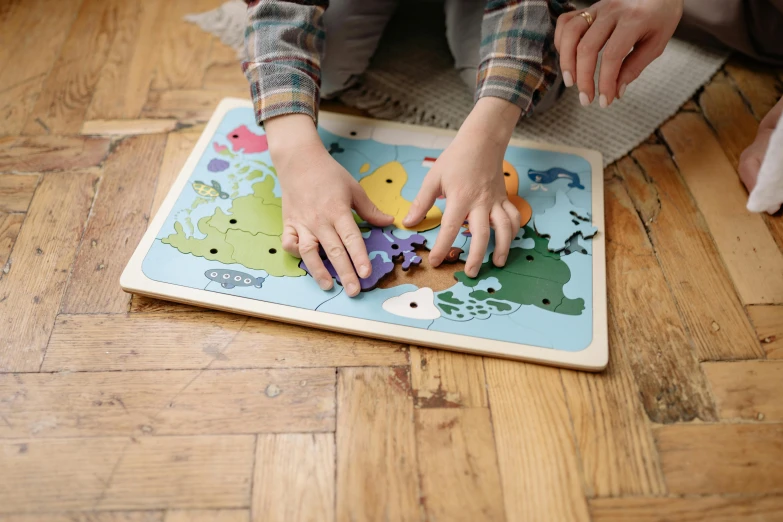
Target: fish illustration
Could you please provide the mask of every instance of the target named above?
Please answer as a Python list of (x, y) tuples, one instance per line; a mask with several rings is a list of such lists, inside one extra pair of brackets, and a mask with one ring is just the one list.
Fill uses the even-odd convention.
[(254, 277), (249, 274), (239, 271), (223, 269), (212, 269), (205, 272), (205, 276), (212, 281), (219, 282), (223, 288), (230, 289), (236, 287), (246, 287), (253, 286), (257, 288), (261, 288), (266, 278), (260, 277)]
[(329, 153), (330, 155), (334, 155), (336, 153), (340, 153), (344, 152), (344, 148), (340, 147), (339, 143), (335, 142), (330, 144)]
[(219, 197), (222, 199), (229, 199), (229, 194), (221, 190), (221, 185), (217, 181), (213, 180), (210, 186), (200, 181), (194, 181), (192, 185), (195, 191), (200, 195), (204, 197), (214, 198)]
[(247, 154), (252, 153), (261, 153), (268, 150), (268, 140), (266, 135), (260, 135), (253, 133), (247, 126), (243, 125), (228, 133), (227, 138), (231, 143), (232, 148), (234, 152), (242, 151)]
[(528, 172), (528, 176), (531, 181), (538, 184), (549, 184), (559, 179), (568, 179), (571, 181), (568, 186), (569, 187), (581, 189), (586, 189), (580, 182), (579, 175), (575, 173), (559, 167), (555, 167), (545, 171), (538, 171), (531, 168)]

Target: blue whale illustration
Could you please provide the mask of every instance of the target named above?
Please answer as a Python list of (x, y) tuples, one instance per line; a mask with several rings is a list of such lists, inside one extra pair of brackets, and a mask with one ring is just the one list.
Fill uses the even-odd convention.
[(559, 179), (568, 179), (571, 181), (568, 186), (584, 190), (585, 188), (580, 182), (579, 176), (578, 174), (559, 167), (555, 167), (545, 171), (539, 171), (531, 169), (528, 172), (528, 176), (531, 181), (541, 184), (549, 184)]

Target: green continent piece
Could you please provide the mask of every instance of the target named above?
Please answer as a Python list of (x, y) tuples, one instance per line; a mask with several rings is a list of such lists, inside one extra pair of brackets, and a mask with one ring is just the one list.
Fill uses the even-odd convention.
[(251, 234), (282, 235), (283, 228), (281, 200), (274, 195), (274, 179), (270, 175), (262, 181), (253, 185), (253, 194), (234, 199), (228, 215), (218, 207), (211, 218), (210, 225), (216, 229), (224, 233), (230, 230), (242, 230)]
[(475, 287), (480, 280), (492, 277), (498, 278), (501, 288), (493, 289), (492, 293), (482, 290), (471, 292), (470, 297), (482, 301), (486, 304), (495, 306), (490, 300), (508, 301), (524, 305), (533, 305), (546, 310), (567, 315), (580, 315), (584, 309), (584, 299), (567, 299), (563, 293), (563, 286), (570, 280), (571, 274), (567, 264), (558, 258), (542, 255), (539, 251), (517, 248), (511, 248), (505, 268), (497, 268), (489, 261), (483, 264), (476, 279), (468, 278), (462, 271), (455, 274), (456, 279), (469, 287)]
[(233, 246), (233, 257), (234, 261), (248, 268), (264, 270), (270, 275), (279, 277), (284, 276), (295, 277), (304, 275), (305, 271), (299, 267), (300, 260), (292, 256), (283, 250), (280, 235), (270, 236), (263, 234), (251, 234), (242, 230), (229, 230), (225, 235), (225, 241)]
[(168, 244), (175, 248), (184, 254), (190, 254), (210, 260), (216, 261), (227, 264), (233, 263), (234, 246), (230, 244), (226, 240), (226, 235), (208, 224), (211, 217), (207, 216), (200, 219), (198, 223), (198, 230), (207, 236), (203, 238), (187, 237), (183, 230), (182, 225), (178, 222), (174, 222), (175, 233), (168, 236), (162, 239), (162, 243)]
[(528, 226), (524, 227), (525, 233), (524, 237), (534, 239), (535, 245), (533, 249), (546, 256), (556, 259), (560, 259), (560, 253), (550, 251), (548, 248), (549, 241), (536, 233), (534, 229)]

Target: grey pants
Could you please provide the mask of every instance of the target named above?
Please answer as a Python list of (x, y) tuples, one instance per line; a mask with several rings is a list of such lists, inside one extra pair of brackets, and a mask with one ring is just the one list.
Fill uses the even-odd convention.
[(685, 0), (684, 14), (677, 35), (684, 38), (707, 44), (720, 44), (756, 59), (770, 64), (783, 66), (783, 0)]
[[(377, 48), (383, 32), (399, 4), (415, 9), (415, 3), (396, 0), (332, 0), (324, 16), (324, 23), (326, 32), (325, 55), (321, 65), (322, 77), (321, 93), (324, 98), (329, 98), (352, 86), (360, 75), (365, 72)], [(477, 69), (480, 63), (480, 48), (482, 21), (486, 0), (429, 0), (444, 3), (447, 41), (459, 75), (472, 92), (476, 86)], [(541, 112), (553, 105), (561, 92), (562, 81), (559, 77), (557, 83), (535, 108), (535, 112)]]

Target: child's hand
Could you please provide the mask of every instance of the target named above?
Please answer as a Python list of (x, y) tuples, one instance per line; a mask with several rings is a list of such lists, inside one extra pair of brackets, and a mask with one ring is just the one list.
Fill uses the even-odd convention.
[(454, 140), (438, 159), (426, 177), (408, 215), (402, 223), (409, 228), (422, 220), (439, 195), (444, 194), (448, 200), (436, 242), (429, 255), (430, 265), (437, 266), (444, 260), (467, 216), (472, 239), (465, 272), (470, 277), (476, 277), (482, 264), (490, 236), (490, 225), (495, 231), (495, 246), (493, 261), (496, 266), (504, 266), (510, 246), (520, 226), (520, 214), (508, 199), (503, 178), (502, 163), (511, 132), (520, 115), (520, 109), (508, 102), (497, 98), (481, 98)]
[[(605, 108), (615, 99), (624, 96), (626, 86), (633, 82), (649, 64), (660, 55), (671, 38), (682, 16), (684, 0), (602, 0), (585, 10), (566, 13), (558, 17), (555, 35), (555, 45), (560, 54), (560, 61), (565, 84), (568, 88), (576, 82), (580, 92), (580, 100), (584, 106), (593, 102), (595, 94), (595, 73), (599, 52), (604, 48), (599, 77), (599, 104)], [(592, 26), (579, 14), (585, 11), (593, 17)]]
[(360, 292), (359, 276), (366, 279), (371, 273), (371, 265), (363, 238), (351, 212), (352, 207), (366, 221), (377, 226), (389, 226), (394, 219), (382, 213), (370, 200), (357, 181), (338, 163), (326, 151), (309, 116), (289, 115), (268, 120), (265, 125), (275, 166), (278, 172), (282, 190), (284, 230), (282, 237), (283, 248), (292, 255), (302, 258), (311, 274), (325, 291), (333, 287), (333, 281), (318, 253), (321, 245), (338, 274), (347, 294), (352, 297)]

